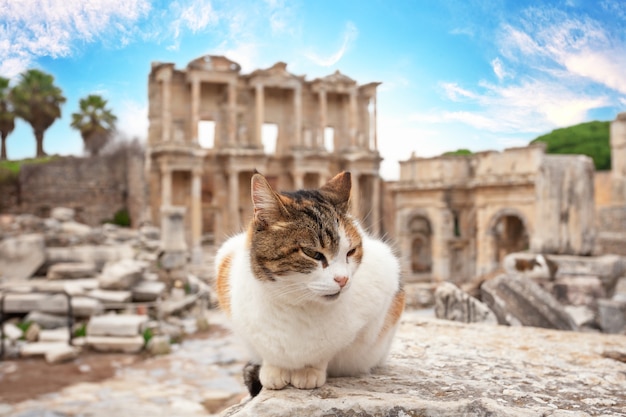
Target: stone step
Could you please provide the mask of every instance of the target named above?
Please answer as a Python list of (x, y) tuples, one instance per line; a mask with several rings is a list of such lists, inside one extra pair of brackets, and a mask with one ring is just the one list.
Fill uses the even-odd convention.
[(144, 338), (141, 336), (125, 337), (103, 336), (88, 336), (86, 338), (86, 345), (100, 352), (113, 352), (136, 353), (142, 350), (144, 346)]
[(70, 279), (76, 279), (89, 277), (93, 277), (97, 274), (96, 265), (91, 262), (65, 262), (61, 263), (55, 264), (48, 268), (47, 277), (49, 280)]

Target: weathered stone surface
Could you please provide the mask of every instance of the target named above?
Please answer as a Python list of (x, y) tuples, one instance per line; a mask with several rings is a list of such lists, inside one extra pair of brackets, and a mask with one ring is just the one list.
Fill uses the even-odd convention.
[(142, 315), (121, 314), (117, 315), (109, 314), (111, 315), (96, 316), (91, 318), (87, 327), (87, 335), (92, 336), (135, 336), (140, 334), (142, 325), (148, 321), (148, 316)]
[(96, 266), (94, 263), (76, 262), (71, 263), (60, 263), (52, 265), (47, 272), (47, 277), (49, 280), (70, 279), (75, 279), (91, 277), (97, 275)]
[(158, 281), (150, 281), (144, 280), (135, 285), (132, 289), (132, 300), (137, 301), (149, 302), (154, 301), (161, 296), (164, 292), (166, 287), (165, 283)]
[(130, 289), (142, 279), (142, 275), (148, 266), (146, 262), (139, 261), (131, 259), (123, 259), (116, 262), (107, 263), (99, 277), (98, 276), (100, 288), (104, 289), (119, 290), (126, 290)]
[(112, 305), (117, 305), (131, 301), (132, 295), (131, 291), (123, 291), (95, 289), (88, 293), (88, 297), (94, 298), (102, 302), (105, 307)]
[(542, 416), (577, 417), (597, 415), (621, 417), (626, 406), (626, 363), (604, 357), (604, 352), (615, 350), (625, 352), (626, 336), (566, 332), (526, 327), (485, 326), (478, 324), (465, 324), (420, 317), (411, 312), (405, 313), (386, 365), (372, 375), (355, 378), (331, 378), (323, 387), (313, 390), (286, 389), (279, 391), (262, 390), (258, 396), (244, 404), (235, 406), (224, 412), (222, 416), (241, 417), (322, 416), (361, 417), (386, 416), (494, 416), (529, 417)]
[(433, 306), (435, 301), (434, 294), (436, 284), (430, 283), (405, 283), (404, 288), (406, 298), (405, 299), (407, 308), (428, 308)]
[(41, 327), (36, 323), (31, 323), (28, 327), (24, 335), (25, 340), (29, 342), (34, 342), (38, 340), (41, 331)]
[(67, 344), (70, 339), (70, 332), (68, 327), (60, 327), (56, 329), (45, 329), (40, 331), (39, 336), (39, 342), (63, 342)]
[(46, 259), (44, 237), (39, 234), (27, 234), (16, 237), (6, 238), (0, 242), (0, 280), (23, 280), (28, 278), (34, 274), (43, 264)]
[(64, 233), (71, 235), (84, 236), (90, 234), (92, 230), (90, 226), (80, 223), (73, 221), (66, 221), (61, 223), (60, 230), (63, 234)]
[(51, 210), (50, 217), (58, 221), (63, 222), (73, 221), (74, 219), (75, 213), (74, 209), (65, 207), (56, 207)]
[(142, 336), (126, 337), (98, 336), (87, 336), (86, 341), (86, 345), (98, 351), (105, 352), (113, 352), (136, 353), (142, 350), (144, 345), (144, 339)]
[(437, 318), (469, 323), (478, 322), (497, 324), (498, 321), (494, 313), (483, 303), (466, 293), (450, 282), (444, 282), (439, 285), (435, 292), (435, 313)]
[(68, 324), (67, 317), (59, 315), (50, 314), (44, 313), (36, 310), (28, 313), (24, 320), (28, 322), (29, 321), (39, 324), (42, 329), (55, 329), (69, 325)]
[(564, 155), (544, 155), (540, 168), (541, 175), (537, 176), (535, 184), (535, 193), (537, 205), (536, 223), (534, 233), (530, 243), (531, 251), (537, 253), (554, 253), (572, 255), (590, 255), (594, 248), (596, 234), (594, 216), (594, 189), (593, 184), (594, 166), (591, 158), (581, 155), (574, 156)]
[(161, 303), (158, 307), (159, 311), (162, 316), (166, 317), (170, 315), (178, 313), (189, 308), (195, 304), (198, 299), (198, 296), (194, 294), (186, 296), (180, 300), (176, 300), (168, 299)]
[(605, 333), (626, 333), (626, 301), (612, 300), (600, 299), (602, 300), (598, 300), (598, 313), (600, 326)]
[[(26, 313), (34, 311), (57, 315), (68, 314), (67, 296), (60, 294), (27, 293), (25, 294), (8, 294), (5, 298), (5, 311), (11, 313)], [(86, 297), (77, 296), (71, 298), (72, 308), (72, 312), (74, 316), (90, 316), (98, 313), (102, 311), (102, 304), (97, 300)]]
[(5, 323), (1, 325), (3, 325), (3, 329), (5, 337), (10, 340), (13, 341), (20, 339), (23, 335), (23, 331), (13, 323)]
[(611, 294), (615, 286), (618, 279), (626, 273), (626, 263), (623, 257), (615, 255), (606, 255), (594, 257), (585, 257), (558, 255), (552, 255), (551, 258), (557, 262), (559, 269), (557, 277), (566, 276), (596, 276), (601, 280), (606, 290), (607, 294)]
[(154, 335), (148, 342), (146, 348), (151, 355), (160, 355), (167, 354), (171, 352), (171, 347), (170, 340), (169, 336), (165, 335)]
[(53, 263), (66, 262), (79, 262), (94, 263), (98, 269), (101, 269), (105, 263), (112, 262), (124, 259), (130, 259), (134, 257), (135, 252), (131, 245), (125, 245), (107, 246), (81, 245), (69, 247), (51, 247), (46, 249), (46, 256), (49, 262)]
[(73, 346), (65, 345), (53, 348), (45, 352), (45, 358), (47, 363), (52, 364), (60, 363), (72, 360), (76, 358), (80, 354), (80, 349)]
[(576, 324), (581, 330), (588, 329), (598, 329), (598, 324), (596, 320), (596, 315), (594, 311), (590, 308), (586, 306), (581, 306), (565, 305), (564, 308), (572, 318)]
[(594, 305), (598, 299), (606, 297), (606, 292), (599, 277), (592, 276), (559, 277), (552, 287), (552, 293), (556, 298), (560, 302), (567, 305), (586, 306)]
[(28, 343), (24, 345), (20, 348), (20, 355), (24, 357), (40, 356), (44, 355), (49, 351), (61, 348), (68, 346), (66, 342), (38, 342), (34, 343)]
[(567, 330), (576, 330), (577, 326), (569, 315), (555, 298), (530, 279), (519, 275), (508, 275), (504, 274), (485, 282), (481, 287), (482, 299), (495, 314), (500, 324), (520, 325)]
[(169, 270), (185, 267), (189, 260), (189, 254), (185, 251), (178, 251), (176, 252), (163, 252), (158, 258), (159, 266), (164, 269)]

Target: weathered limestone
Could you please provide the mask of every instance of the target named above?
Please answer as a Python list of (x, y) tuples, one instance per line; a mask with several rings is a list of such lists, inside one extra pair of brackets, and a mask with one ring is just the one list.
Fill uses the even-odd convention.
[(95, 350), (102, 352), (113, 352), (136, 353), (142, 350), (144, 346), (144, 339), (142, 336), (124, 337), (94, 336), (86, 336), (86, 345)]
[(36, 310), (31, 311), (25, 316), (24, 321), (37, 323), (42, 329), (56, 329), (68, 325), (67, 317), (51, 314), (44, 313)]
[(612, 300), (600, 299), (598, 302), (598, 313), (600, 326), (605, 333), (617, 333), (626, 334), (626, 300)]
[(2, 324), (4, 332), (5, 337), (10, 340), (13, 341), (20, 339), (23, 335), (23, 331), (13, 323), (6, 323)]
[(148, 316), (142, 315), (136, 315), (122, 314), (118, 315), (111, 314), (107, 315), (97, 316), (91, 318), (87, 327), (87, 336), (114, 336), (118, 337), (135, 336), (141, 333), (141, 326), (148, 322)]
[(123, 290), (130, 289), (140, 281), (144, 272), (148, 266), (146, 262), (129, 259), (123, 259), (119, 261), (107, 263), (98, 278), (100, 288), (114, 290)]
[(625, 353), (626, 336), (589, 334), (524, 327), (487, 326), (478, 324), (464, 324), (419, 317), (411, 313), (405, 313), (386, 365), (372, 375), (354, 378), (331, 378), (323, 387), (313, 390), (286, 389), (278, 391), (264, 390), (252, 400), (223, 412), (223, 417), (333, 416), (337, 417), (378, 416), (481, 416), (533, 417), (538, 416), (580, 417), (596, 415), (621, 416), (626, 405), (623, 394), (626, 390), (626, 363), (614, 359), (613, 351)]
[(145, 302), (151, 302), (156, 300), (163, 295), (166, 287), (165, 283), (158, 281), (152, 281), (144, 280), (135, 285), (132, 289), (132, 298), (134, 301)]
[(51, 280), (66, 279), (75, 279), (95, 276), (97, 272), (95, 263), (76, 262), (74, 263), (61, 263), (55, 264), (48, 268), (47, 278)]
[(28, 278), (39, 269), (46, 259), (44, 237), (39, 234), (28, 234), (17, 237), (11, 237), (0, 241), (0, 280), (23, 280)]
[(123, 245), (109, 246), (81, 245), (69, 247), (50, 247), (46, 248), (46, 257), (49, 263), (70, 262), (82, 262), (95, 264), (98, 269), (101, 269), (105, 263), (110, 262), (133, 258), (135, 251), (131, 245)]
[(530, 279), (519, 275), (501, 275), (482, 284), (481, 289), (482, 299), (495, 314), (500, 324), (531, 326), (564, 330), (577, 330), (576, 324), (562, 306), (551, 295)]
[(538, 253), (546, 253), (576, 255), (590, 255), (594, 248), (596, 233), (594, 219), (594, 189), (593, 184), (594, 167), (591, 158), (584, 156), (546, 155), (541, 166), (541, 175), (538, 174), (535, 188), (537, 205), (536, 220), (536, 226), (531, 241), (531, 251)]
[[(68, 327), (61, 327), (54, 329), (42, 329), (39, 333), (38, 341), (42, 342), (63, 342), (68, 343), (70, 339), (70, 331)], [(67, 323), (64, 324), (67, 325)]]
[(110, 305), (115, 306), (119, 306), (132, 300), (132, 294), (130, 291), (116, 290), (115, 291), (111, 290), (94, 289), (87, 294), (89, 297), (94, 298), (98, 300), (103, 304), (105, 308)]
[(72, 360), (78, 357), (80, 349), (73, 346), (65, 345), (52, 348), (46, 351), (44, 355), (47, 363), (52, 364), (60, 363)]
[(486, 323), (497, 324), (498, 320), (493, 312), (486, 305), (463, 291), (453, 284), (448, 282), (444, 282), (439, 285), (435, 292), (435, 313), (438, 318), (467, 323)]
[(71, 208), (63, 207), (56, 207), (51, 210), (50, 215), (51, 218), (60, 222), (64, 222), (73, 221), (75, 214), (75, 210)]

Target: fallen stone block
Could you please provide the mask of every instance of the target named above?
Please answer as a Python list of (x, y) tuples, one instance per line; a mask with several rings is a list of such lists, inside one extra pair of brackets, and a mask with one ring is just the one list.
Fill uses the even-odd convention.
[(69, 343), (70, 337), (70, 332), (68, 327), (60, 327), (56, 329), (43, 329), (39, 332), (39, 336), (38, 341), (41, 342), (60, 342)]
[(482, 300), (495, 314), (500, 324), (511, 325), (521, 325), (566, 330), (577, 330), (577, 326), (561, 304), (550, 294), (530, 279), (520, 275), (509, 275), (503, 274), (482, 284), (481, 288)]
[(146, 346), (147, 351), (152, 355), (160, 355), (169, 354), (171, 351), (171, 347), (170, 340), (169, 336), (165, 335), (154, 335), (148, 342)]
[(36, 323), (44, 330), (61, 328), (68, 325), (68, 320), (66, 316), (44, 313), (36, 310), (28, 313), (24, 320)]
[(28, 285), (33, 291), (50, 292), (48, 293), (57, 292), (66, 292), (71, 295), (84, 295), (87, 291), (98, 287), (98, 280), (95, 278), (81, 278), (77, 279), (62, 279), (58, 280), (38, 279), (32, 279), (28, 280)]
[(36, 342), (34, 343), (28, 343), (23, 345), (20, 349), (20, 355), (24, 357), (43, 356), (49, 351), (61, 348), (68, 346), (66, 342)]
[(43, 235), (37, 234), (29, 234), (21, 236), (6, 238), (0, 242), (0, 280), (25, 280), (32, 276), (44, 263), (46, 259), (45, 248), (45, 243)]
[(179, 313), (193, 306), (198, 300), (198, 296), (194, 294), (186, 296), (180, 300), (174, 300), (170, 299), (166, 300), (159, 304), (158, 308), (160, 314), (164, 317), (175, 314)]
[(130, 259), (134, 257), (135, 251), (131, 245), (123, 244), (124, 245), (108, 246), (84, 245), (80, 245), (69, 247), (50, 247), (46, 249), (46, 256), (49, 263), (70, 262), (82, 262), (95, 264), (99, 271), (108, 262), (113, 262), (125, 259)]
[(145, 342), (143, 336), (125, 337), (101, 336), (86, 336), (86, 345), (95, 350), (102, 352), (113, 352), (136, 353), (142, 350)]
[(148, 265), (146, 262), (129, 259), (124, 259), (119, 261), (106, 264), (102, 272), (98, 278), (99, 282), (100, 288), (114, 290), (127, 290), (133, 287), (142, 279), (142, 275)]
[(439, 285), (435, 292), (435, 313), (437, 318), (468, 323), (484, 323), (497, 324), (498, 321), (495, 315), (486, 305), (475, 298), (469, 295), (450, 282), (444, 282)]
[(50, 217), (60, 222), (66, 222), (74, 220), (75, 213), (74, 209), (65, 207), (56, 207), (51, 210)]
[(24, 334), (24, 339), (28, 342), (34, 342), (38, 340), (41, 331), (41, 327), (36, 323), (30, 323)]
[(80, 352), (80, 349), (74, 346), (64, 345), (46, 351), (44, 355), (47, 363), (51, 364), (55, 364), (69, 361), (77, 358)]
[(92, 232), (92, 228), (87, 225), (73, 221), (66, 221), (61, 223), (60, 230), (63, 234), (64, 233), (71, 235), (82, 236), (86, 236)]
[(46, 311), (53, 310), (56, 312), (67, 310), (67, 299), (63, 296), (57, 296), (41, 293), (8, 293), (4, 299), (4, 311), (8, 313), (27, 313), (34, 310)]
[(112, 305), (118, 305), (124, 303), (130, 302), (132, 298), (132, 293), (129, 291), (121, 291), (96, 289), (89, 292), (88, 295), (89, 297), (94, 298), (98, 300), (102, 303), (105, 308)]
[(24, 335), (22, 330), (19, 327), (12, 323), (4, 323), (3, 326), (4, 333), (5, 337), (11, 341), (14, 341), (19, 339)]
[(588, 329), (598, 329), (598, 325), (595, 312), (590, 308), (586, 306), (578, 306), (568, 305), (564, 307), (576, 324), (581, 330)]
[(157, 300), (158, 298), (162, 296), (166, 288), (166, 284), (160, 281), (154, 281), (142, 280), (136, 285), (132, 288), (132, 300), (140, 302), (149, 302)]
[(487, 326), (446, 321), (422, 317), (412, 312), (404, 312), (386, 364), (369, 375), (355, 377), (329, 378), (325, 385), (317, 389), (301, 390), (289, 387), (282, 390), (262, 390), (258, 396), (223, 412), (221, 417), (244, 417), (331, 416), (340, 417), (399, 416), (484, 416), (529, 417), (541, 416), (570, 417), (623, 415), (626, 363), (601, 356), (604, 351), (624, 351), (624, 336), (558, 331), (528, 327)]
[(606, 297), (606, 292), (601, 280), (597, 277), (593, 276), (569, 276), (567, 277), (561, 277), (556, 280), (552, 286), (552, 293), (560, 303), (567, 305), (582, 306), (595, 305), (598, 299)]
[(600, 326), (604, 332), (616, 334), (626, 333), (626, 301), (622, 301), (609, 299), (598, 300), (598, 313)]
[(91, 318), (87, 326), (87, 336), (134, 336), (140, 334), (142, 330), (141, 326), (148, 322), (148, 316), (142, 315), (122, 314), (118, 315), (113, 314), (97, 316)]
[(76, 263), (61, 263), (55, 264), (49, 267), (47, 273), (47, 277), (49, 280), (70, 279), (74, 279), (92, 277), (97, 274), (95, 263), (75, 262)]

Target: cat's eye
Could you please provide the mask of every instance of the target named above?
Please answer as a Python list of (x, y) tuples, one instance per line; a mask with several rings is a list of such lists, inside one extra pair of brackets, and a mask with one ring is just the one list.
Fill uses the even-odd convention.
[(356, 252), (356, 248), (353, 248), (347, 252), (347, 257), (349, 257), (353, 256)]
[(319, 261), (323, 261), (325, 260), (325, 256), (321, 253), (312, 249), (303, 247), (301, 249), (304, 254), (309, 257), (315, 260)]

